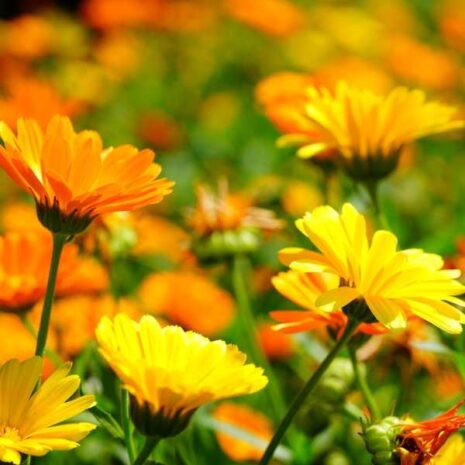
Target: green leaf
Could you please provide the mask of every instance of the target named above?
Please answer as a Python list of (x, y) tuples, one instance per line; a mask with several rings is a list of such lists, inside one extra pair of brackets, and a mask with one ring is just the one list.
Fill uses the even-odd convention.
[(105, 429), (108, 433), (112, 435), (114, 438), (124, 440), (124, 435), (123, 431), (121, 427), (114, 417), (108, 412), (104, 410), (97, 406), (96, 406), (89, 410), (95, 417), (98, 421), (101, 427)]

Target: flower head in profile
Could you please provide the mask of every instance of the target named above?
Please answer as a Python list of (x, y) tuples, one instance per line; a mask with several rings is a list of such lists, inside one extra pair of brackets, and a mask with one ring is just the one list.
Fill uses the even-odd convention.
[[(20, 312), (28, 310), (45, 296), (47, 281), (47, 275), (52, 254), (52, 241), (50, 236), (45, 230), (41, 232), (35, 231), (9, 232), (0, 237), (0, 311)], [(108, 284), (107, 275), (102, 266), (92, 259), (79, 257), (77, 246), (68, 243), (64, 248), (58, 272), (56, 289), (59, 296), (81, 293), (95, 293), (104, 290)]]
[(420, 422), (407, 421), (402, 423), (400, 432), (397, 437), (398, 446), (397, 453), (400, 456), (400, 465), (421, 465), (458, 464), (460, 455), (464, 456), (464, 447), (463, 440), (455, 443), (460, 453), (454, 457), (455, 460), (447, 462), (443, 460), (451, 452), (452, 444), (449, 444), (444, 450), (443, 448), (451, 435), (461, 428), (465, 427), (465, 415), (461, 415), (457, 414), (458, 409), (463, 405), (464, 401), (463, 400), (444, 413), (433, 419)]
[(144, 435), (166, 437), (176, 435), (186, 427), (191, 416), (199, 406), (216, 400), (253, 393), (262, 389), (268, 383), (262, 369), (246, 363), (246, 357), (236, 346), (228, 345), (222, 341), (211, 341), (197, 333), (187, 332), (176, 326), (161, 327), (155, 318), (146, 315), (138, 322), (132, 321), (127, 315), (121, 314), (115, 317), (113, 321), (106, 317), (101, 320), (96, 332), (101, 354), (120, 378), (131, 395), (132, 418), (139, 431)]
[(16, 136), (4, 123), (0, 124), (0, 135), (5, 145), (0, 147), (0, 165), (17, 184), (34, 196), (40, 221), (54, 233), (76, 234), (84, 230), (95, 217), (103, 213), (132, 210), (144, 206), (160, 202), (172, 189), (173, 183), (165, 179), (157, 179), (161, 170), (160, 166), (153, 163), (154, 153), (150, 150), (138, 151), (134, 146), (126, 145), (103, 149), (101, 137), (94, 131), (83, 131), (76, 133), (68, 117), (54, 116), (44, 132), (35, 120), (18, 119)]
[[(400, 155), (404, 147), (415, 140), (429, 135), (441, 133), (464, 127), (464, 122), (453, 118), (456, 112), (455, 108), (436, 102), (427, 102), (425, 94), (419, 90), (409, 90), (403, 87), (397, 87), (384, 97), (368, 90), (357, 90), (340, 81), (333, 93), (324, 88), (309, 87), (305, 115), (318, 129), (318, 135), (313, 134), (311, 141), (302, 145), (297, 154), (303, 158), (309, 158), (329, 150), (336, 150), (338, 160), (346, 172), (356, 180), (377, 180), (389, 175), (396, 167)], [(290, 136), (286, 135), (284, 140)]]
[(368, 309), (375, 318), (388, 328), (405, 328), (408, 315), (413, 314), (450, 333), (461, 333), (465, 315), (451, 304), (464, 305), (463, 301), (454, 296), (465, 293), (465, 287), (455, 280), (461, 273), (457, 270), (442, 270), (443, 260), (438, 255), (426, 253), (419, 249), (397, 250), (397, 237), (389, 231), (378, 230), (369, 241), (364, 217), (350, 204), (345, 204), (340, 214), (329, 206), (318, 207), (296, 222), (297, 227), (317, 247), (318, 252), (297, 248), (284, 249), (280, 253), (281, 260), (295, 271), (306, 273), (329, 274), (335, 277), (334, 283), (315, 300), (316, 306), (327, 310), (344, 308), (345, 312), (349, 317), (359, 310)]
[(53, 450), (69, 450), (79, 446), (78, 442), (86, 436), (95, 428), (94, 424), (83, 422), (65, 422), (96, 404), (93, 395), (87, 395), (68, 400), (79, 388), (80, 380), (77, 375), (67, 375), (72, 365), (68, 364), (57, 370), (36, 390), (37, 383), (41, 376), (42, 370), (42, 359), (37, 356), (21, 362), (12, 359), (0, 366), (0, 390), (1, 394), (0, 405), (0, 462), (18, 465), (22, 462), (22, 454), (34, 456), (42, 456)]

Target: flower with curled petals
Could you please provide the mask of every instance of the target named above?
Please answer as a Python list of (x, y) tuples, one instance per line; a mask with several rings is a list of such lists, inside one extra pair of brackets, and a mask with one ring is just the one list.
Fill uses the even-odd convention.
[(319, 307), (330, 305), (333, 310), (343, 308), (349, 317), (359, 303), (363, 304), (378, 321), (389, 328), (402, 328), (406, 326), (407, 316), (412, 313), (449, 333), (461, 333), (465, 315), (451, 304), (464, 305), (463, 301), (454, 296), (465, 293), (465, 287), (456, 280), (461, 273), (457, 270), (444, 270), (441, 256), (426, 253), (419, 249), (397, 250), (397, 237), (389, 231), (378, 230), (369, 241), (364, 217), (351, 204), (345, 203), (340, 214), (329, 206), (318, 207), (296, 222), (298, 228), (317, 248), (319, 252), (298, 248), (288, 248), (280, 252), (280, 259), (296, 271), (306, 273), (329, 273), (337, 278), (331, 288), (325, 291), (317, 298), (315, 304)]
[(172, 189), (173, 183), (166, 179), (157, 179), (162, 169), (159, 165), (153, 163), (154, 153), (148, 149), (139, 151), (133, 146), (125, 145), (103, 149), (101, 137), (95, 131), (82, 131), (76, 133), (69, 118), (57, 115), (51, 119), (44, 132), (36, 121), (19, 118), (16, 136), (4, 123), (0, 123), (0, 136), (4, 144), (0, 149), (0, 165), (19, 186), (33, 195), (36, 202), (38, 216), (43, 225), (53, 232), (72, 235), (83, 231), (94, 218), (103, 213), (131, 210), (160, 202)]

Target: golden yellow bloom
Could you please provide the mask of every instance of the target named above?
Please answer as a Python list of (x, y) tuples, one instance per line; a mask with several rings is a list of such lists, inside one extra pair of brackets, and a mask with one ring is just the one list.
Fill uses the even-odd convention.
[(431, 458), (430, 465), (457, 465), (465, 463), (465, 441), (461, 435), (457, 434), (450, 437), (442, 447), (435, 457)]
[[(262, 440), (264, 446), (269, 442), (273, 434), (273, 430), (271, 422), (265, 415), (246, 406), (232, 403), (223, 403), (214, 410), (212, 417), (220, 422), (238, 429), (248, 434), (258, 441)], [(264, 447), (261, 448), (242, 439), (237, 438), (225, 431), (216, 431), (216, 437), (221, 448), (228, 457), (235, 462), (247, 461), (251, 460), (255, 461), (259, 461), (264, 451)]]
[(42, 358), (34, 357), (22, 362), (11, 360), (0, 366), (0, 391), (2, 395), (0, 401), (0, 462), (19, 465), (22, 459), (21, 454), (36, 456), (42, 456), (53, 450), (69, 450), (79, 446), (78, 442), (94, 429), (95, 425), (83, 422), (60, 424), (95, 405), (94, 395), (87, 395), (68, 400), (79, 389), (80, 379), (75, 375), (67, 375), (72, 365), (68, 364), (53, 373), (36, 391), (35, 389), (42, 372)]
[(155, 315), (160, 315), (167, 319), (170, 323), (178, 325), (187, 330), (192, 330), (208, 336), (215, 335), (227, 328), (233, 317), (235, 304), (230, 294), (218, 286), (212, 281), (198, 272), (190, 271), (174, 271), (151, 274), (143, 281), (139, 293), (142, 302), (146, 311)]
[[(426, 102), (425, 94), (419, 90), (411, 90), (401, 87), (397, 87), (385, 96), (366, 90), (359, 90), (350, 87), (344, 82), (339, 82), (333, 94), (327, 89), (309, 88), (306, 110), (306, 117), (320, 128), (318, 136), (313, 135), (312, 140), (298, 150), (298, 155), (304, 158), (309, 158), (332, 149), (337, 150), (339, 162), (351, 177), (361, 180), (383, 178), (395, 169), (402, 150), (406, 144), (428, 135), (440, 133), (463, 127), (465, 122), (454, 120), (455, 108), (435, 102)], [(294, 135), (284, 136), (283, 142), (287, 138), (294, 139)]]
[(390, 231), (378, 230), (369, 241), (364, 217), (350, 204), (344, 204), (341, 215), (329, 206), (318, 207), (295, 223), (300, 231), (310, 239), (320, 252), (315, 252), (300, 248), (289, 248), (281, 251), (280, 256), (282, 261), (296, 271), (307, 273), (328, 273), (337, 277), (338, 284), (321, 294), (316, 300), (316, 306), (328, 309), (327, 305), (332, 305), (331, 309), (340, 309), (355, 301), (362, 299), (376, 318), (388, 328), (401, 328), (406, 326), (406, 317), (412, 313), (450, 333), (460, 333), (465, 322), (465, 315), (450, 304), (453, 303), (463, 306), (464, 302), (454, 296), (465, 293), (465, 287), (455, 280), (461, 273), (457, 270), (443, 270), (443, 259), (437, 255), (425, 253), (417, 248), (397, 252), (397, 238)]
[(140, 152), (129, 144), (103, 150), (101, 138), (96, 132), (90, 131), (75, 132), (68, 117), (56, 116), (49, 123), (44, 133), (36, 121), (19, 119), (17, 125), (17, 136), (4, 124), (0, 124), (0, 135), (4, 142), (5, 146), (0, 147), (0, 164), (14, 181), (21, 187), (32, 194), (36, 200), (39, 218), (46, 227), (54, 232), (73, 234), (80, 232), (98, 215), (115, 211), (125, 211), (160, 202), (172, 189), (173, 183), (165, 179), (157, 179), (162, 167), (153, 163), (154, 152), (147, 149)]
[(183, 331), (180, 327), (172, 326), (161, 328), (156, 319), (150, 316), (143, 316), (139, 323), (132, 321), (126, 314), (116, 315), (113, 321), (106, 317), (102, 319), (97, 329), (96, 334), (102, 355), (120, 378), (131, 395), (133, 421), (141, 433), (148, 435), (157, 435), (165, 437), (177, 434), (186, 427), (190, 417), (200, 405), (217, 400), (257, 392), (267, 384), (267, 379), (263, 374), (263, 370), (251, 364), (245, 364), (247, 358), (236, 346), (228, 345), (222, 341), (211, 341), (197, 333)]

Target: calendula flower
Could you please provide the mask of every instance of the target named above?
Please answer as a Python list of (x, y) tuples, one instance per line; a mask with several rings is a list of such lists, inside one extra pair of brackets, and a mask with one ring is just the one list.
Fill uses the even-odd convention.
[[(458, 415), (457, 411), (463, 405), (464, 401), (461, 401), (446, 412), (433, 419), (420, 422), (405, 421), (401, 424), (400, 431), (397, 436), (398, 447), (396, 451), (400, 458), (400, 465), (429, 465), (441, 463), (447, 463), (451, 465), (459, 462), (444, 462), (438, 457), (439, 462), (434, 459), (442, 449), (449, 437), (459, 429), (465, 427), (465, 415)], [(463, 454), (463, 442), (461, 448)]]
[(236, 437), (219, 426), (215, 434), (219, 444), (224, 453), (234, 462), (249, 461), (259, 461), (264, 452), (264, 447), (270, 440), (273, 434), (273, 428), (270, 419), (261, 413), (245, 405), (241, 405), (227, 402), (220, 405), (213, 411), (213, 418), (223, 424), (232, 427), (250, 438), (250, 442), (245, 438)]
[(430, 460), (430, 465), (457, 465), (465, 462), (465, 442), (462, 436), (457, 434), (450, 437), (441, 448), (439, 452)]
[(130, 319), (126, 314), (116, 315), (113, 321), (106, 317), (102, 319), (97, 329), (96, 334), (102, 355), (123, 382), (131, 397), (133, 422), (143, 435), (166, 437), (176, 435), (186, 427), (191, 416), (200, 405), (217, 400), (257, 392), (267, 384), (267, 379), (263, 374), (263, 370), (251, 364), (245, 364), (247, 358), (236, 346), (228, 345), (222, 341), (211, 341), (197, 333), (184, 331), (179, 327), (173, 326), (161, 327), (153, 316), (144, 316), (138, 323)]
[[(321, 307), (316, 304), (317, 299), (326, 292), (338, 286), (340, 280), (336, 275), (325, 273), (302, 273), (290, 270), (279, 274), (272, 278), (272, 284), (281, 294), (305, 310), (292, 310), (274, 311), (269, 315), (280, 323), (275, 325), (273, 329), (286, 333), (294, 333), (324, 328), (330, 329), (335, 335), (340, 335), (347, 325), (348, 317), (341, 309), (335, 311), (331, 304)], [(366, 334), (381, 334), (387, 330), (381, 325), (376, 323), (361, 323), (357, 331)]]
[(273, 329), (273, 325), (262, 323), (258, 326), (257, 336), (260, 346), (264, 354), (271, 360), (284, 360), (290, 358), (294, 352), (294, 345), (290, 336), (282, 332), (279, 332)]
[(203, 275), (192, 271), (172, 271), (167, 272), (151, 274), (142, 282), (139, 293), (142, 302), (147, 312), (164, 317), (171, 323), (178, 325), (187, 330), (192, 330), (210, 337), (226, 329), (234, 316), (235, 303), (230, 294)]
[(464, 305), (463, 301), (453, 296), (465, 293), (465, 287), (455, 280), (461, 273), (457, 270), (442, 270), (443, 262), (441, 256), (426, 253), (419, 249), (397, 250), (397, 237), (389, 231), (378, 230), (369, 241), (365, 219), (351, 204), (344, 204), (341, 215), (329, 206), (318, 207), (296, 222), (298, 229), (313, 242), (319, 252), (298, 248), (288, 248), (280, 252), (280, 259), (296, 271), (306, 273), (329, 274), (334, 276), (334, 283), (315, 300), (316, 306), (327, 310), (343, 308), (349, 317), (362, 308), (368, 309), (375, 318), (388, 328), (402, 328), (406, 326), (406, 317), (412, 313), (449, 333), (460, 333), (465, 322), (465, 315), (450, 304)]
[[(29, 309), (44, 297), (47, 283), (47, 274), (49, 269), (52, 252), (52, 242), (50, 236), (45, 232), (10, 232), (0, 238), (0, 309), (4, 311), (21, 312)], [(100, 265), (91, 259), (82, 259), (78, 254), (77, 247), (72, 244), (67, 244), (64, 248), (57, 279), (57, 294), (60, 296), (78, 293), (94, 293), (102, 290), (108, 285), (106, 273)]]
[[(464, 122), (453, 119), (456, 111), (453, 107), (435, 102), (427, 102), (424, 92), (417, 90), (409, 90), (403, 87), (397, 87), (384, 97), (368, 90), (360, 90), (350, 87), (344, 82), (339, 82), (333, 93), (324, 88), (309, 87), (306, 109), (306, 117), (319, 127), (319, 134), (299, 149), (298, 155), (304, 158), (309, 158), (332, 149), (337, 150), (337, 157), (341, 165), (350, 176), (358, 180), (376, 180), (389, 175), (395, 168), (402, 150), (408, 144), (417, 139), (430, 135), (450, 131), (464, 126)], [(295, 137), (291, 133), (290, 140)]]
[(0, 401), (0, 463), (20, 465), (23, 455), (42, 456), (53, 450), (69, 450), (79, 446), (78, 442), (85, 437), (95, 428), (94, 424), (83, 422), (62, 423), (90, 408), (96, 403), (93, 395), (87, 395), (68, 400), (79, 389), (80, 379), (75, 375), (67, 375), (72, 365), (68, 364), (57, 370), (36, 390), (42, 371), (42, 359), (37, 356), (21, 362), (12, 359), (0, 366), (0, 391), (2, 395)]
[(157, 179), (162, 167), (153, 163), (154, 152), (146, 149), (140, 152), (129, 144), (103, 150), (101, 138), (96, 132), (90, 131), (75, 132), (69, 118), (57, 115), (50, 121), (44, 133), (35, 120), (18, 119), (16, 136), (5, 124), (0, 124), (0, 135), (5, 145), (0, 147), (0, 165), (17, 184), (34, 196), (37, 206), (38, 215), (43, 225), (55, 233), (74, 234), (83, 231), (96, 216), (115, 211), (125, 211), (160, 202), (172, 189), (173, 183), (165, 179)]

